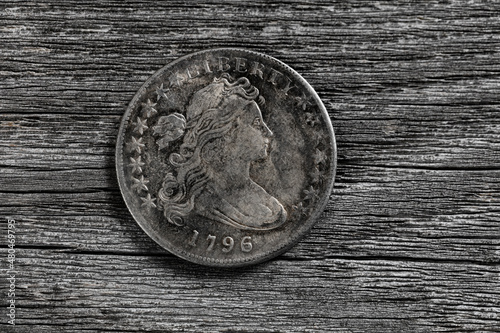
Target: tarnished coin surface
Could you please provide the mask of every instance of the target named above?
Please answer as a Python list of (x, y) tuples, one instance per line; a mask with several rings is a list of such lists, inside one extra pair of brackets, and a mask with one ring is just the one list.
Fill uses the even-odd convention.
[(261, 262), (278, 255), (288, 249), (307, 233), (324, 208), (333, 185), (336, 163), (336, 148), (332, 126), (324, 106), (312, 88), (299, 74), (283, 63), (271, 57), (255, 52), (237, 49), (214, 49), (191, 54), (178, 59), (156, 72), (139, 90), (131, 102), (122, 120), (117, 142), (116, 161), (119, 184), (125, 201), (132, 215), (145, 232), (160, 245), (175, 255), (196, 263), (214, 266), (242, 266)]

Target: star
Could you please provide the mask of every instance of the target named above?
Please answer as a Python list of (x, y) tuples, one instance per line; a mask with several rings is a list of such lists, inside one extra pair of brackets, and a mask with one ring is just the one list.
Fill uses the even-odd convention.
[(146, 197), (145, 198), (141, 197), (141, 199), (143, 202), (141, 205), (141, 207), (154, 208), (156, 208), (156, 204), (153, 202), (156, 200), (153, 196), (153, 199), (149, 193), (148, 193)]
[(318, 197), (317, 191), (312, 187), (314, 186), (310, 186), (309, 189), (303, 191), (306, 195), (304, 199), (305, 200), (310, 200), (317, 199)]
[(311, 172), (310, 175), (312, 178), (312, 183), (318, 183), (319, 181), (319, 177), (320, 179), (321, 174), (318, 168), (316, 167), (315, 166), (314, 171)]
[(166, 99), (167, 99), (166, 93), (171, 89), (166, 88), (165, 90), (163, 87), (163, 83), (158, 87), (156, 89), (157, 99), (157, 103), (162, 97)]
[(129, 150), (132, 151), (136, 151), (140, 154), (142, 152), (142, 148), (146, 146), (145, 145), (142, 141), (142, 137), (138, 139), (137, 139), (134, 137), (132, 137), (132, 141), (126, 144), (129, 146)]
[(135, 159), (131, 157), (130, 158), (131, 162), (128, 166), (132, 167), (132, 173), (139, 172), (137, 173), (142, 173), (142, 169), (141, 167), (146, 163), (142, 162), (141, 161), (141, 156), (139, 156)]
[(314, 140), (316, 144), (316, 146), (323, 142), (324, 140), (323, 134), (317, 131), (315, 133), (314, 131), (313, 137), (314, 135)]
[(135, 125), (134, 131), (137, 132), (142, 135), (143, 134), (145, 129), (149, 129), (148, 128), (147, 124), (146, 126), (147, 120), (143, 120), (139, 117), (137, 117), (137, 122), (134, 122), (133, 125)]
[(324, 152), (319, 150), (320, 149), (316, 149), (316, 151), (314, 155), (313, 156), (314, 160), (316, 164), (325, 163), (326, 159), (326, 156)]
[(150, 180), (145, 179), (143, 175), (142, 174), (140, 179), (133, 178), (132, 176), (132, 181), (134, 182), (131, 187), (132, 189), (136, 189), (138, 193), (141, 189), (142, 190), (148, 191), (148, 187), (145, 185), (150, 182), (148, 181)]
[(157, 113), (157, 110), (153, 108), (156, 106), (156, 103), (152, 103), (149, 98), (147, 101), (147, 103), (142, 103), (143, 111), (146, 116), (147, 117), (149, 118), (150, 117), (156, 113)]
[(311, 104), (309, 101), (309, 97), (306, 96), (304, 92), (302, 92), (302, 96), (300, 97), (296, 97), (297, 103), (297, 104), (300, 108), (301, 106), (303, 110), (306, 110), (308, 105), (312, 105)]
[(306, 214), (307, 210), (304, 206), (302, 201), (296, 205), (292, 205), (293, 214), (299, 216), (299, 217), (305, 214)]
[(315, 114), (311, 113), (306, 113), (306, 123), (310, 125), (311, 126), (315, 126), (318, 122), (319, 124), (319, 120), (318, 118)]

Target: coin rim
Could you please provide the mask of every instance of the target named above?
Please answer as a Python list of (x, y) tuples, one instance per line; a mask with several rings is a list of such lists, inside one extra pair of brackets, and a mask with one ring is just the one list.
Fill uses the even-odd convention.
[[(324, 105), (316, 92), (306, 80), (290, 66), (271, 56), (254, 51), (237, 48), (214, 48), (191, 53), (176, 59), (155, 72), (145, 81), (129, 103), (120, 123), (115, 155), (115, 164), (119, 188), (125, 203), (131, 215), (144, 232), (160, 246), (169, 252), (181, 258), (194, 263), (214, 267), (240, 267), (258, 264), (278, 256), (291, 248), (308, 234), (325, 208), (333, 188), (337, 165), (337, 147), (332, 123)], [(193, 254), (181, 249), (177, 249), (171, 242), (154, 232), (145, 218), (133, 212), (138, 209), (132, 206), (127, 197), (123, 160), (123, 149), (125, 132), (133, 107), (153, 81), (167, 70), (179, 63), (201, 54), (220, 52), (240, 52), (268, 59), (280, 66), (301, 83), (312, 96), (318, 107), (328, 130), (332, 152), (330, 156), (333, 165), (328, 175), (327, 188), (321, 195), (315, 207), (314, 211), (294, 235), (279, 248), (271, 251), (267, 251), (262, 254), (242, 259), (221, 259), (209, 258)]]

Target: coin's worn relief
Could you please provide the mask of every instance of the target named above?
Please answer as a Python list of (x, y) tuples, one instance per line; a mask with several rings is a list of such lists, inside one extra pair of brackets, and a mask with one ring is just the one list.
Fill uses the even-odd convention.
[(263, 102), (263, 98), (259, 99), (259, 91), (244, 76), (233, 82), (228, 78), (218, 78), (193, 94), (186, 109), (186, 118), (181, 114), (175, 113), (159, 118), (157, 125), (152, 128), (160, 137), (157, 141), (159, 148), (167, 148), (169, 143), (182, 138), (182, 143), (176, 152), (169, 154), (168, 159), (175, 173), (170, 172), (164, 177), (163, 185), (158, 194), (159, 202), (165, 216), (170, 223), (181, 225), (184, 217), (193, 211), (212, 220), (227, 224), (240, 229), (263, 230), (276, 228), (285, 222), (287, 213), (279, 201), (253, 180), (250, 175), (251, 163), (267, 158), (270, 141), (273, 134), (264, 121), (257, 101)]
[(136, 94), (123, 118), (117, 145), (117, 170), (120, 187), (126, 203), (137, 222), (155, 241), (176, 255), (194, 262), (214, 266), (240, 266), (260, 262), (280, 254), (292, 246), (309, 230), (327, 202), (333, 183), (336, 161), (336, 151), (333, 131), (325, 108), (311, 87), (292, 69), (271, 57), (249, 51), (234, 49), (217, 49), (195, 53), (176, 60), (153, 75)]

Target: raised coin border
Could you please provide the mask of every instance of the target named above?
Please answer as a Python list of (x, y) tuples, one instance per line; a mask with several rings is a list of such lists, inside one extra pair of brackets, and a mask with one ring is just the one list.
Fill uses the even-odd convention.
[[(333, 188), (337, 164), (337, 150), (335, 137), (333, 127), (329, 116), (324, 105), (315, 91), (307, 81), (292, 68), (276, 58), (258, 52), (237, 48), (217, 48), (215, 49), (209, 49), (189, 54), (172, 61), (150, 76), (137, 92), (129, 104), (121, 121), (116, 146), (115, 163), (119, 187), (126, 205), (133, 218), (150, 238), (163, 248), (175, 255), (183, 259), (199, 264), (217, 267), (241, 267), (261, 263), (279, 255), (287, 251), (307, 235), (323, 211), (328, 201)], [(123, 152), (125, 129), (128, 123), (130, 115), (139, 98), (156, 78), (161, 75), (171, 67), (181, 62), (188, 60), (193, 57), (212, 52), (222, 52), (237, 52), (244, 53), (268, 59), (273, 62), (284, 71), (302, 84), (311, 95), (318, 107), (328, 130), (332, 152), (330, 156), (332, 162), (331, 171), (326, 180), (327, 185), (327, 189), (320, 197), (314, 210), (308, 219), (298, 229), (294, 237), (291, 238), (280, 247), (272, 251), (268, 251), (259, 255), (243, 259), (214, 259), (192, 254), (184, 250), (177, 249), (167, 240), (158, 236), (155, 232), (148, 227), (149, 223), (141, 216), (134, 214), (134, 209), (129, 205), (130, 201), (127, 196), (124, 171), (120, 164), (123, 159)]]

